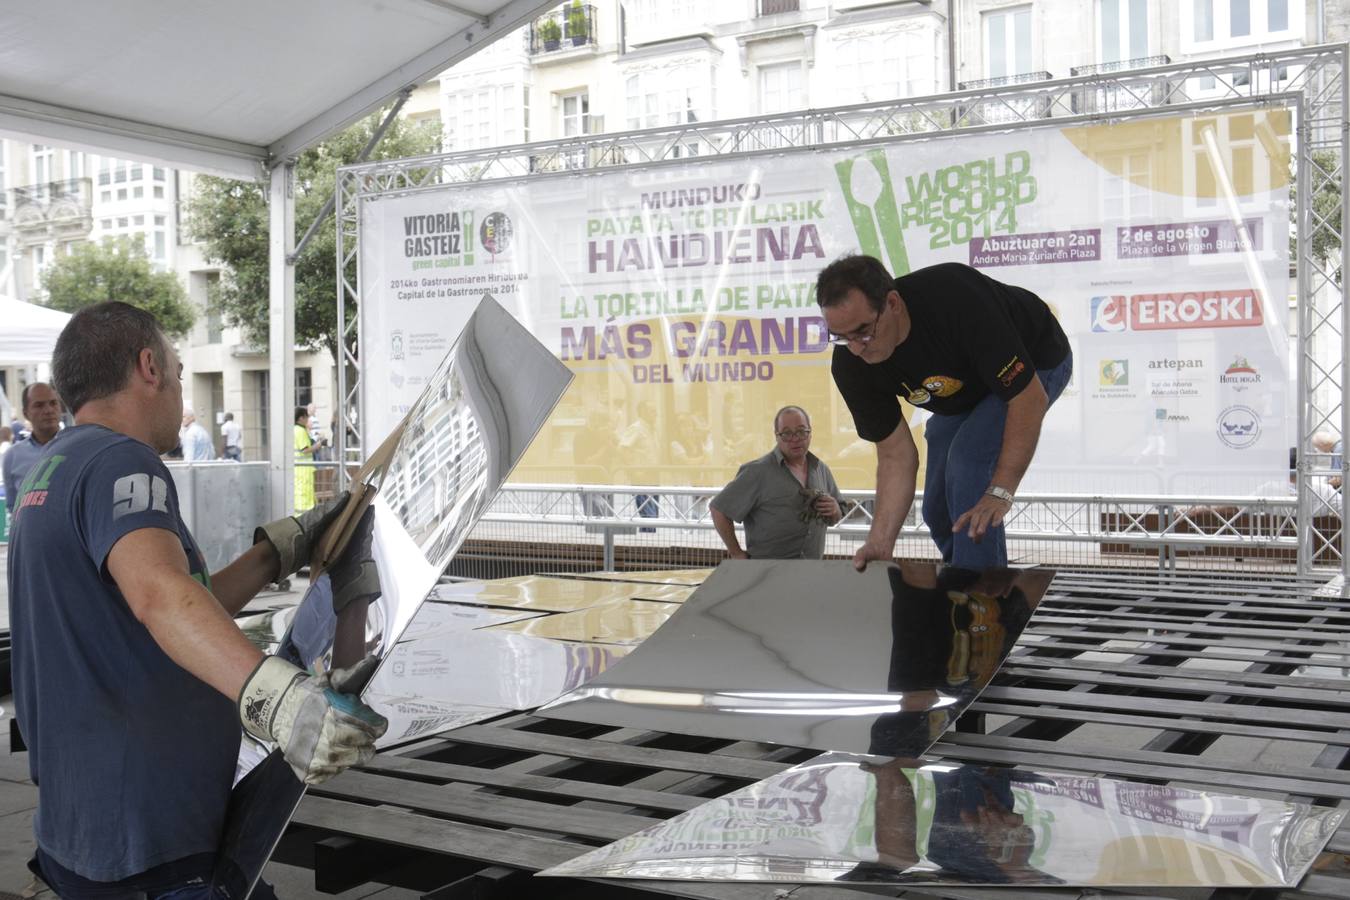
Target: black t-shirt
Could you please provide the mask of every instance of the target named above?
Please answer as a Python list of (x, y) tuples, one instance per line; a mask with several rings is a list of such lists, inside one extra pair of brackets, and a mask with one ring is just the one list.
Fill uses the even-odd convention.
[(1056, 367), (1069, 353), (1068, 339), (1046, 303), (1030, 291), (997, 281), (964, 264), (946, 263), (923, 268), (896, 279), (895, 288), (907, 306), (912, 331), (887, 359), (872, 365), (858, 357), (846, 346), (835, 347), (832, 363), (832, 375), (853, 416), (858, 436), (875, 443), (889, 437), (902, 420), (899, 397), (934, 414), (951, 415), (966, 413), (991, 393), (1006, 401), (1020, 393), (1029, 384), (1036, 370)]

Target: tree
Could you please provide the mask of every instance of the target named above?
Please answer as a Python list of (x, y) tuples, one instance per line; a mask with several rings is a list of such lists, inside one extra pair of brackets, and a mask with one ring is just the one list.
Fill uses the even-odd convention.
[[(267, 184), (201, 176), (188, 208), (194, 235), (205, 244), (206, 257), (226, 269), (208, 297), (208, 303), (229, 324), (242, 327), (246, 339), (257, 346), (267, 347), (269, 314), (268, 195)], [(336, 321), (334, 217), (330, 214), (295, 262), (295, 332), (297, 344), (310, 348), (326, 346), (336, 359), (340, 330)], [(301, 154), (295, 165), (295, 212), (297, 239), (305, 233), (334, 191), (337, 166), (354, 162), (383, 118), (377, 113)], [(439, 150), (439, 127), (434, 123), (417, 124), (396, 118), (370, 157), (374, 160), (426, 155)]]
[(41, 282), (47, 294), (46, 306), (66, 312), (74, 312), (83, 307), (110, 300), (120, 300), (152, 313), (166, 334), (176, 337), (186, 334), (193, 324), (195, 312), (179, 279), (173, 272), (155, 272), (142, 242), (128, 237), (109, 238), (99, 243), (86, 243), (76, 246), (69, 255), (57, 257), (44, 271)]

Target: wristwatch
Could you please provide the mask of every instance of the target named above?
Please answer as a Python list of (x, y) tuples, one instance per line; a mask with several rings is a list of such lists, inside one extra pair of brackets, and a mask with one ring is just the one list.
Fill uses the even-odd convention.
[(1007, 503), (1011, 506), (1014, 500), (1014, 494), (1010, 491), (996, 485), (990, 485), (984, 493), (995, 497)]

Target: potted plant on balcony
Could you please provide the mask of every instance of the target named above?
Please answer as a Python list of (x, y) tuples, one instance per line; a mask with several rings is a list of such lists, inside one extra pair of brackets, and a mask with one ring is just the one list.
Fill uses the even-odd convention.
[(585, 9), (579, 0), (573, 0), (567, 12), (567, 27), (573, 46), (581, 46), (588, 42), (589, 35), (589, 24)]
[(549, 17), (540, 21), (537, 32), (545, 51), (554, 51), (559, 48), (561, 40), (561, 27), (556, 19)]

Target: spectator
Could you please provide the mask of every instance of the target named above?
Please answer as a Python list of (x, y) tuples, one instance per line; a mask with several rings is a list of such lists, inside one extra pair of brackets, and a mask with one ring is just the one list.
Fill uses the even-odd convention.
[(214, 458), (213, 446), (209, 434), (201, 424), (196, 421), (195, 412), (189, 411), (184, 414), (182, 421), (182, 427), (179, 437), (184, 459), (188, 461), (206, 461)]
[(0, 461), (0, 475), (3, 479), (6, 508), (13, 512), (23, 482), (59, 430), (63, 406), (57, 392), (47, 383), (35, 382), (26, 386), (22, 393), (22, 411), (31, 428), (27, 437), (14, 443)]
[(242, 462), (242, 427), (234, 421), (233, 413), (227, 411), (224, 415), (221, 430), (223, 438), (223, 458), (239, 462)]

